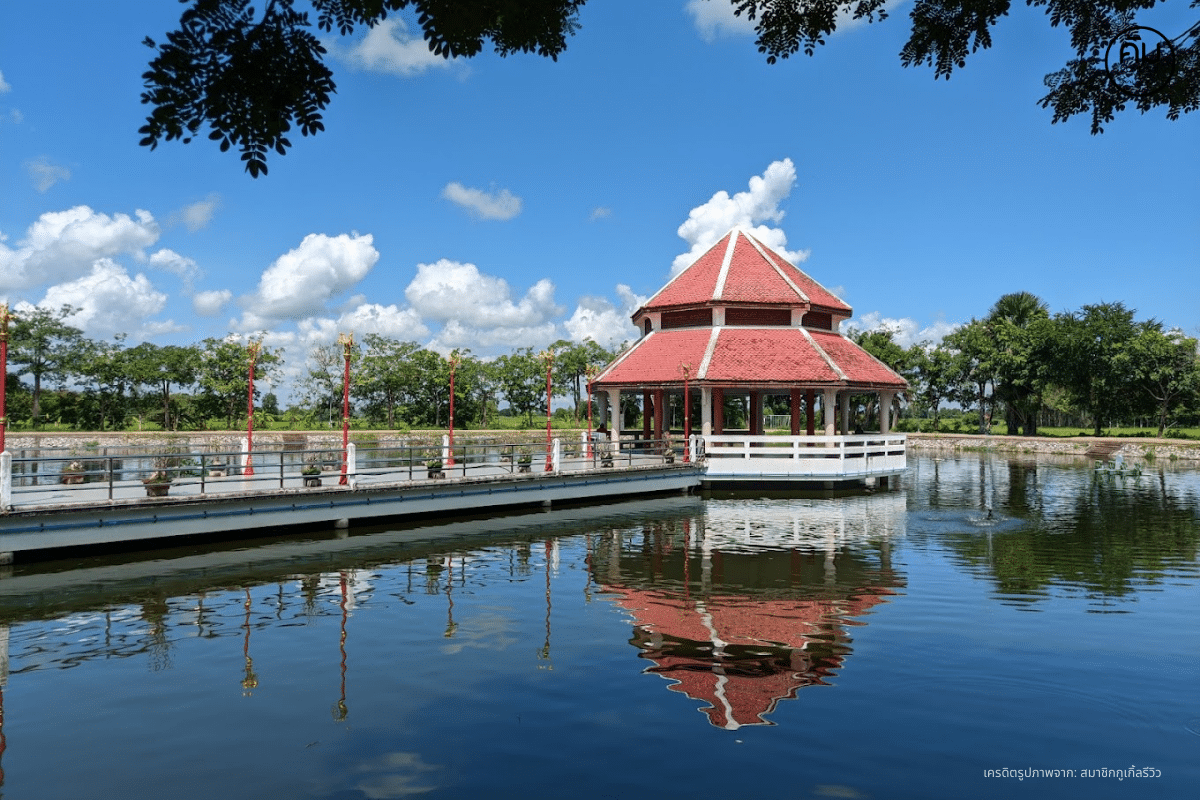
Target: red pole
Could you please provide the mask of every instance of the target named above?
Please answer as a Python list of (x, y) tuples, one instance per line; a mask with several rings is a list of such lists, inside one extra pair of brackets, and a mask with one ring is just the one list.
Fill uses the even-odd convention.
[(587, 457), (590, 461), (594, 456), (593, 451), (593, 443), (592, 430), (593, 426), (592, 405), (592, 382), (595, 376), (591, 367), (588, 368), (587, 395), (588, 425), (587, 448)]
[(6, 400), (7, 366), (7, 354), (9, 334), (9, 322), (14, 318), (9, 312), (8, 303), (0, 304), (0, 454), (5, 451), (5, 441), (7, 421), (5, 404)]
[(552, 457), (552, 433), (551, 416), (552, 382), (551, 378), (553, 359), (553, 349), (541, 353), (546, 365), (546, 388), (547, 398), (546, 421), (546, 442), (547, 448), (546, 453), (545, 472), (551, 472), (553, 468)]
[(449, 434), (448, 439), (449, 445), (449, 449), (446, 466), (454, 466), (453, 450), (454, 438), (454, 413), (455, 391), (455, 379), (456, 369), (460, 362), (460, 358), (457, 350), (451, 352), (449, 360), (450, 372), (449, 422)]
[(339, 485), (348, 485), (347, 473), (348, 469), (348, 435), (350, 418), (349, 411), (350, 363), (353, 341), (353, 334), (345, 335), (339, 335), (339, 343), (343, 345), (344, 363), (343, 402), (343, 455)]
[(253, 462), (253, 427), (254, 405), (254, 377), (256, 366), (256, 359), (261, 347), (261, 342), (249, 342), (248, 406), (247, 453), (243, 474), (250, 476), (254, 475)]
[(683, 458), (684, 463), (690, 462), (690, 404), (689, 383), (690, 369), (689, 365), (685, 364), (681, 366), (684, 373), (684, 396), (683, 400), (684, 420), (684, 431), (685, 443)]

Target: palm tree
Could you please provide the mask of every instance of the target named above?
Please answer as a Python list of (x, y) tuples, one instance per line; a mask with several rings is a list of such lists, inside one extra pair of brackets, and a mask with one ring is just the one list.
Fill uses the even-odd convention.
[(1049, 321), (1048, 306), (1042, 299), (1031, 293), (1022, 291), (1006, 294), (998, 299), (989, 312), (986, 323), (997, 350), (995, 362), (996, 374), (995, 390), (997, 398), (1004, 403), (1007, 431), (1008, 435), (1017, 435), (1023, 425), (1025, 435), (1036, 435), (1038, 414), (1044, 382), (1044, 364), (1038, 355), (1045, 330), (1042, 324)]

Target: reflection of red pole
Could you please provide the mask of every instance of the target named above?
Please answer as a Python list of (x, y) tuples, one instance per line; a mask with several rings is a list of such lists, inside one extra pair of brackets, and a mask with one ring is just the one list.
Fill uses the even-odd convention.
[(546, 398), (547, 402), (546, 417), (546, 453), (545, 472), (551, 472), (553, 468), (552, 457), (552, 437), (551, 414), (552, 384), (551, 375), (553, 360), (553, 349), (542, 352), (542, 357), (546, 364)]
[(254, 381), (256, 366), (256, 360), (261, 347), (261, 342), (250, 342), (248, 346), (249, 358), (248, 391), (248, 408), (247, 453), (245, 466), (243, 471), (245, 475), (253, 475), (253, 427), (254, 405)]
[(347, 475), (348, 461), (348, 434), (350, 418), (349, 411), (350, 363), (353, 341), (353, 334), (345, 335), (339, 334), (339, 343), (343, 345), (344, 363), (343, 402), (343, 455), (339, 485), (348, 485)]
[(5, 441), (7, 421), (5, 406), (6, 398), (7, 368), (7, 353), (9, 333), (9, 322), (14, 318), (9, 312), (7, 303), (0, 305), (0, 453), (5, 452)]

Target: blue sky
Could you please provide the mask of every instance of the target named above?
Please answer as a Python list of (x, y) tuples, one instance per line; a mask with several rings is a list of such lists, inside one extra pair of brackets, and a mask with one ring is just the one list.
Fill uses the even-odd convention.
[[(1111, 300), (1194, 334), (1200, 327), (1199, 120), (1127, 112), (1094, 138), (1084, 117), (1056, 126), (1038, 105), (1044, 77), (1070, 57), (1067, 31), (1050, 27), (1042, 11), (1017, 5), (995, 30), (993, 50), (976, 53), (950, 81), (935, 81), (931, 69), (900, 67), (898, 53), (908, 33), (908, 5), (899, 2), (890, 20), (841, 31), (816, 53), (768, 66), (723, 0), (592, 0), (582, 11), (582, 27), (557, 63), (530, 55), (446, 63), (428, 56), (415, 26), (402, 20), (331, 43), (338, 92), (326, 114), (326, 132), (269, 161), (270, 175), (255, 180), (206, 140), (139, 148), (141, 75), (152, 53), (140, 41), (174, 28), (181, 7), (165, 0), (63, 1), (50, 10), (33, 3), (5, 4), (0, 44), (0, 301), (80, 307), (74, 322), (96, 339), (126, 332), (129, 342), (181, 343), (264, 330), (298, 372), (308, 349), (345, 331), (382, 333), (442, 350), (465, 346), (482, 357), (589, 335), (607, 346), (635, 336), (627, 315), (693, 253), (738, 224), (754, 227), (852, 305), (860, 325), (894, 319), (908, 338), (934, 337), (986, 310), (1002, 293), (1030, 290), (1058, 311)], [(1190, 25), (1186, 4), (1176, 2), (1153, 19), (1172, 31)]]

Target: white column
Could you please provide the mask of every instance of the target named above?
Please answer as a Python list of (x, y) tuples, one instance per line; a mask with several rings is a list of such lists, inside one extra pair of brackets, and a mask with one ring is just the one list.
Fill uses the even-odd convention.
[(890, 416), (892, 404), (895, 395), (893, 392), (883, 391), (879, 393), (879, 401), (880, 407), (879, 411), (880, 429), (880, 434), (888, 434), (890, 431)]
[(713, 425), (713, 396), (712, 389), (707, 387), (701, 387), (701, 408), (702, 412), (701, 423), (701, 432), (703, 436), (711, 436)]
[(8, 510), (12, 504), (12, 454), (6, 450), (0, 453), (0, 512)]
[(356, 446), (353, 442), (347, 443), (347, 474), (348, 478), (352, 483), (356, 478), (357, 467), (356, 460)]
[(836, 388), (827, 388), (823, 391), (822, 404), (822, 410), (824, 417), (824, 435), (829, 436), (836, 435)]
[(849, 414), (850, 410), (849, 405), (850, 397), (850, 393), (848, 390), (842, 393), (841, 402), (841, 434), (845, 435), (849, 433), (851, 429), (849, 423)]
[(609, 400), (609, 404), (612, 410), (611, 419), (609, 426), (610, 434), (610, 438), (615, 441), (619, 439), (621, 425), (622, 423), (620, 405), (620, 389), (609, 389), (607, 393)]

